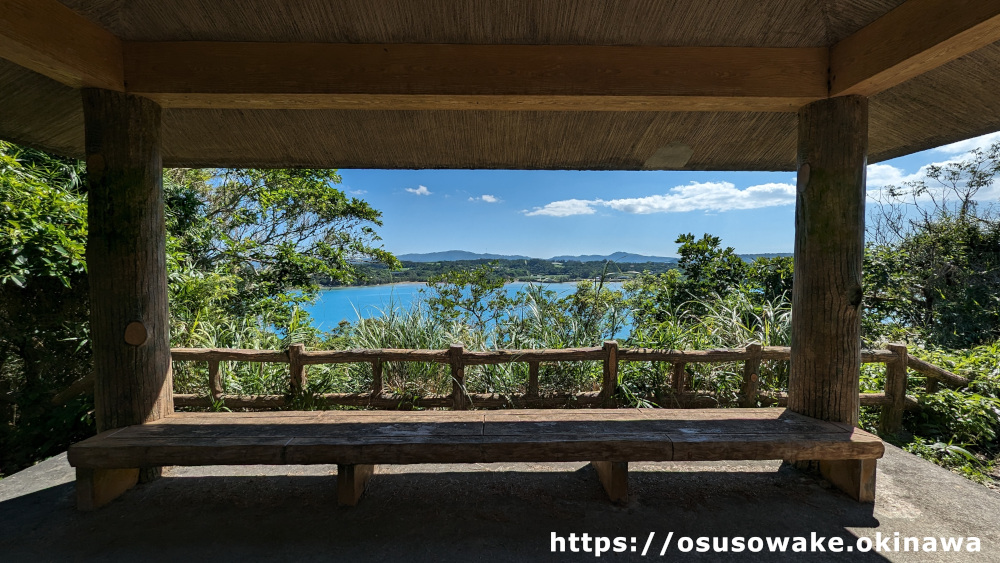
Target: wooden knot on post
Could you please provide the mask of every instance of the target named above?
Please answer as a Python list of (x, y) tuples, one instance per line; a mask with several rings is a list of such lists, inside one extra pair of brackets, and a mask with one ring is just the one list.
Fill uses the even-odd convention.
[(294, 343), (289, 346), (288, 352), (290, 368), (290, 377), (291, 389), (293, 396), (300, 396), (304, 391), (306, 384), (306, 371), (305, 366), (302, 362), (302, 355), (305, 350), (304, 344), (298, 343)]
[(452, 410), (464, 410), (468, 408), (466, 398), (463, 357), (464, 347), (462, 343), (452, 344), (449, 350), (449, 361), (452, 380)]
[(895, 354), (895, 358), (886, 363), (885, 393), (886, 399), (881, 408), (879, 426), (879, 433), (885, 435), (896, 434), (901, 431), (906, 398), (908, 353), (906, 346), (899, 344), (888, 344), (887, 349)]
[(618, 383), (618, 343), (614, 340), (608, 340), (603, 343), (604, 358), (603, 363), (603, 376), (601, 393), (602, 399), (602, 406), (605, 408), (615, 408)]
[(748, 408), (753, 408), (757, 406), (759, 377), (762, 349), (761, 345), (757, 344), (750, 344), (746, 346), (746, 359), (744, 363), (742, 390), (742, 406)]

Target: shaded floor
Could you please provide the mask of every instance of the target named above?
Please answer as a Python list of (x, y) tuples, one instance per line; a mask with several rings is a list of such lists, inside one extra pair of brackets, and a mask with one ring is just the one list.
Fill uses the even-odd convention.
[[(163, 479), (141, 486), (98, 512), (78, 513), (73, 506), (72, 472), (63, 455), (0, 481), (0, 561), (230, 561), (581, 561), (595, 559), (592, 553), (550, 553), (551, 533), (626, 537), (626, 553), (605, 553), (600, 560), (809, 561), (1000, 561), (1000, 495), (889, 445), (879, 466), (876, 508), (856, 503), (818, 479), (776, 462), (717, 462), (632, 464), (629, 505), (621, 507), (609, 504), (593, 470), (584, 463), (383, 466), (357, 508), (336, 507), (335, 466), (174, 468)], [(846, 545), (855, 545), (857, 536), (977, 536), (982, 540), (981, 553), (828, 553), (822, 554), (680, 553), (675, 542), (680, 536), (807, 536), (842, 537)], [(668, 531), (675, 535), (665, 558), (658, 555)], [(657, 533), (646, 558), (640, 553), (650, 532)], [(631, 552), (631, 537), (635, 537), (636, 553)]]

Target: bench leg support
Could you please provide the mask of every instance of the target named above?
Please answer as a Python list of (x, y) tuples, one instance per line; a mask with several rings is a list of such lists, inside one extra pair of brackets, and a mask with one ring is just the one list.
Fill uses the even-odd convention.
[(876, 466), (877, 459), (863, 459), (856, 460), (820, 461), (820, 472), (823, 477), (836, 487), (858, 501), (864, 503), (875, 503)]
[(100, 469), (76, 468), (76, 486), (77, 506), (79, 510), (86, 511), (95, 510), (109, 503), (136, 485), (139, 479), (140, 469)]
[(591, 464), (597, 472), (600, 480), (608, 495), (611, 501), (617, 504), (624, 504), (627, 502), (628, 492), (627, 486), (628, 478), (628, 462), (606, 461), (592, 461)]
[(338, 504), (342, 506), (356, 506), (367, 485), (368, 481), (375, 472), (375, 465), (358, 464), (354, 465), (342, 465), (338, 464), (337, 484), (338, 492)]

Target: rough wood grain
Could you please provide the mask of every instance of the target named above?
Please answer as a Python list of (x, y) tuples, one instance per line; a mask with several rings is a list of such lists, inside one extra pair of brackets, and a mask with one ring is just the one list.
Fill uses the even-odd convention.
[(864, 503), (875, 503), (877, 459), (846, 459), (844, 460), (830, 460), (820, 461), (819, 465), (822, 476), (839, 489), (858, 501)]
[(406, 361), (440, 363), (449, 363), (449, 350), (419, 350), (397, 349), (370, 349), (362, 350), (313, 351), (305, 351), (300, 355), (304, 365), (318, 364), (372, 362), (378, 360), (385, 362), (393, 362)]
[(107, 469), (153, 465), (298, 464), (469, 463), (503, 461), (591, 461), (597, 459), (648, 461), (738, 459), (860, 459), (880, 457), (885, 449), (878, 438), (849, 426), (816, 420), (782, 409), (723, 409), (684, 411), (668, 409), (557, 411), (534, 410), (481, 413), (462, 411), (428, 411), (405, 413), (366, 411), (340, 411), (257, 413), (178, 413), (160, 421), (107, 432), (70, 447), (69, 462), (76, 467)]
[(966, 387), (969, 383), (969, 379), (953, 373), (940, 367), (910, 355), (907, 355), (907, 366), (923, 374), (929, 378), (942, 381), (954, 387)]
[(898, 433), (902, 428), (902, 420), (906, 405), (907, 375), (907, 346), (896, 344), (889, 344), (888, 348), (897, 354), (897, 359), (893, 362), (886, 364), (885, 394), (887, 401), (883, 405), (880, 412), (879, 434), (885, 436)]
[(860, 335), (861, 281), (864, 229), (866, 160), (868, 144), (868, 99), (857, 96), (845, 96), (812, 103), (799, 110), (799, 165), (795, 219), (795, 249), (796, 278), (793, 290), (793, 310), (788, 405), (791, 410), (821, 419), (857, 423), (861, 348)]
[(831, 47), (830, 64), (831, 95), (858, 95), (871, 96), (1000, 40), (1000, 4), (991, 1), (975, 0), (908, 0), (869, 25)]
[(828, 50), (821, 48), (781, 49), (733, 47), (648, 47), (642, 46), (359, 44), (208, 42), (187, 41), (183, 42), (128, 42), (124, 45), (125, 75), (128, 90), (148, 97), (167, 107), (265, 109), (401, 109), (438, 110), (473, 109), (519, 111), (790, 111), (827, 95)]
[(604, 354), (602, 374), (602, 385), (601, 389), (602, 403), (602, 407), (607, 408), (613, 408), (616, 403), (616, 397), (618, 385), (618, 370), (619, 366), (618, 349), (618, 341), (610, 340), (603, 343), (603, 350)]
[(674, 395), (680, 395), (686, 393), (688, 375), (687, 374), (685, 362), (676, 362), (672, 365), (671, 376), (671, 381), (672, 391)]
[(55, 0), (0, 0), (0, 58), (7, 59), (33, 71), (75, 88), (86, 87), (104, 88), (119, 91), (124, 91), (122, 43), (118, 38)]
[(306, 368), (302, 361), (301, 357), (306, 346), (300, 343), (292, 343), (288, 349), (290, 384), (292, 395), (301, 395), (305, 389), (306, 385)]
[(174, 361), (239, 361), (273, 363), (288, 363), (288, 354), (282, 351), (266, 350), (198, 348), (173, 348), (170, 355)]
[(628, 462), (612, 461), (592, 461), (591, 464), (597, 473), (601, 483), (612, 502), (618, 504), (626, 504), (628, 500)]
[(619, 351), (621, 361), (658, 361), (674, 363), (697, 363), (740, 361), (747, 359), (746, 349), (721, 349), (699, 350), (672, 350), (641, 348), (626, 348)]
[(380, 397), (382, 394), (384, 389), (383, 374), (383, 363), (379, 360), (372, 361), (372, 397)]
[(211, 396), (214, 401), (218, 401), (223, 397), (224, 393), (220, 371), (220, 361), (209, 361), (209, 389)]
[(452, 382), (452, 410), (463, 410), (468, 408), (465, 385), (465, 374), (463, 358), (463, 344), (453, 344), (449, 350), (449, 355), (450, 371)]
[(136, 485), (139, 479), (139, 469), (132, 468), (116, 469), (95, 469), (80, 467), (76, 469), (76, 498), (78, 510), (85, 511), (95, 510), (109, 503)]
[(744, 363), (743, 378), (741, 389), (743, 397), (742, 402), (742, 406), (750, 408), (757, 406), (758, 398), (758, 389), (761, 355), (761, 346), (758, 344), (751, 344), (746, 347), (747, 353), (747, 358)]
[(466, 365), (477, 365), (496, 364), (510, 362), (577, 361), (599, 361), (604, 359), (605, 353), (602, 347), (591, 347), (587, 348), (539, 349), (505, 350), (479, 351), (464, 351), (463, 360)]
[[(87, 170), (89, 184), (87, 257), (91, 300), (90, 330), (95, 374), (95, 412), (98, 431), (155, 420), (173, 412), (166, 269), (166, 242), (160, 146), (160, 108), (149, 100), (108, 90), (84, 89), (82, 94), (86, 128)], [(131, 322), (142, 322), (150, 337), (138, 346), (129, 345), (124, 338), (124, 330)]]
[(533, 398), (537, 398), (539, 394), (539, 372), (540, 362), (534, 361), (529, 363), (529, 375), (528, 379), (526, 397)]
[(337, 480), (338, 504), (342, 506), (356, 506), (361, 496), (364, 492), (370, 479), (376, 470), (376, 466), (363, 464), (355, 465), (342, 465), (338, 465)]

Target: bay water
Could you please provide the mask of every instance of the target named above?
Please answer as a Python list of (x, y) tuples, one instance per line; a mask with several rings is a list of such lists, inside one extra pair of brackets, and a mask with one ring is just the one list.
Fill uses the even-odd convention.
[[(331, 330), (343, 321), (354, 322), (361, 318), (370, 318), (380, 316), (386, 311), (394, 309), (408, 311), (415, 301), (424, 299), (432, 293), (425, 283), (418, 282), (366, 286), (355, 286), (324, 289), (315, 303), (304, 308), (311, 314), (316, 326), (322, 330)], [(560, 298), (569, 295), (576, 290), (577, 282), (536, 284), (555, 292)], [(505, 285), (506, 292), (512, 297), (519, 291), (526, 288), (529, 282), (514, 282)], [(622, 286), (622, 282), (606, 282), (604, 288), (619, 290)]]

